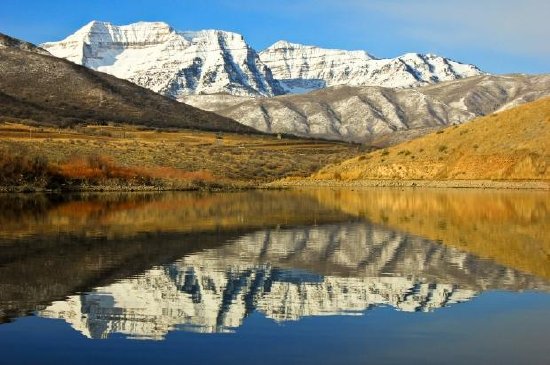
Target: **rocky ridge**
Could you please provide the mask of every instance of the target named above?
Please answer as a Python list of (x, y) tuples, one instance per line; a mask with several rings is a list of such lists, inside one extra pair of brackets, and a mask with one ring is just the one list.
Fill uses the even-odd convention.
[(9, 36), (2, 33), (0, 33), (0, 49), (10, 48), (13, 49), (18, 49), (24, 51), (32, 52), (45, 55), (51, 55), (49, 52), (31, 43), (20, 40)]
[(288, 95), (267, 99), (245, 99), (226, 95), (190, 96), (182, 99), (185, 103), (235, 119), (241, 123), (262, 131), (358, 142), (371, 142), (383, 144), (395, 144), (401, 140), (416, 137), (447, 125), (460, 124), (482, 116), (514, 107), (550, 95), (550, 75), (505, 75), (499, 76), (483, 75), (474, 77), (411, 89), (396, 88), (336, 86), (302, 95)]
[(287, 92), (292, 93), (300, 93), (337, 85), (362, 86), (403, 87), (416, 87), (446, 81), (459, 79), (479, 75), (484, 73), (475, 66), (464, 64), (432, 54), (409, 53), (395, 58), (379, 59), (363, 51), (350, 51), (334, 49), (325, 49), (318, 47), (279, 41), (260, 53), (260, 58), (272, 70), (274, 77), (280, 81)]

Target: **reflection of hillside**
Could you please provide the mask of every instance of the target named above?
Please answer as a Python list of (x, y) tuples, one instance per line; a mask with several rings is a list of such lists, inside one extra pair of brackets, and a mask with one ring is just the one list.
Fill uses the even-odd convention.
[(95, 286), (107, 284), (117, 280), (141, 273), (155, 265), (160, 265), (171, 262), (187, 254), (210, 247), (215, 247), (242, 234), (234, 232), (192, 233), (152, 233), (138, 234), (130, 238), (91, 238), (72, 235), (62, 235), (29, 241), (21, 240), (12, 246), (2, 248), (0, 255), (0, 323), (16, 316), (25, 315), (35, 310), (43, 308), (54, 300), (59, 300), (76, 292), (89, 290)]
[(546, 278), (550, 277), (550, 198), (547, 192), (488, 191), (464, 190), (430, 190), (424, 189), (412, 190), (386, 189), (344, 190), (325, 189), (321, 190), (304, 190), (303, 193), (315, 197), (321, 203), (348, 214), (368, 219), (369, 221), (436, 241), (440, 241), (446, 245), (464, 250), (478, 256), (493, 259), (501, 264)]
[(158, 266), (136, 277), (121, 280), (110, 285), (97, 288), (90, 294), (71, 296), (67, 300), (55, 303), (40, 313), (44, 316), (64, 319), (88, 337), (105, 338), (111, 333), (121, 333), (131, 337), (161, 339), (169, 331), (178, 328), (203, 332), (226, 331), (239, 327), (247, 316), (256, 310), (277, 321), (296, 320), (304, 316), (357, 313), (380, 305), (391, 306), (402, 311), (432, 311), (451, 304), (469, 300), (478, 292), (489, 289), (511, 290), (550, 289), (548, 282), (473, 256), (467, 253), (416, 237), (371, 225), (357, 223), (286, 229), (269, 229), (246, 234), (229, 244), (188, 255), (169, 265)]
[(20, 196), (6, 195), (0, 197), (0, 238), (9, 239), (20, 236), (55, 234), (61, 232), (83, 234), (90, 236), (119, 235), (131, 235), (141, 232), (171, 231), (186, 232), (209, 231), (223, 229), (236, 229), (253, 228), (277, 225), (292, 225), (340, 221), (346, 218), (339, 210), (328, 209), (310, 197), (294, 192), (255, 191), (226, 194), (219, 194), (188, 192), (182, 193), (138, 193), (130, 194), (118, 193), (88, 194), (69, 196), (48, 196), (42, 195)]
[(191, 252), (222, 244), (244, 232), (261, 227), (301, 225), (348, 220), (347, 216), (318, 204), (314, 199), (294, 193), (280, 192), (248, 192), (229, 194), (181, 193), (89, 194), (70, 196), (26, 195), (5, 195), (0, 198), (0, 308), (0, 321), (31, 311), (54, 300), (58, 300), (69, 294), (144, 271), (152, 266), (170, 262)]

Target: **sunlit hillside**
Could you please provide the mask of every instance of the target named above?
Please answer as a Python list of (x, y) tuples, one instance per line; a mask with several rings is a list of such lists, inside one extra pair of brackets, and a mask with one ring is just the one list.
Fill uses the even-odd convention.
[(453, 126), (421, 138), (404, 143), (397, 146), (363, 155), (344, 162), (340, 164), (330, 165), (313, 175), (313, 179), (330, 180), (397, 179), (452, 180), (481, 180), (485, 179), (502, 180), (549, 180), (550, 176), (548, 165), (550, 161), (550, 98), (546, 98), (509, 110), (483, 117), (459, 126)]

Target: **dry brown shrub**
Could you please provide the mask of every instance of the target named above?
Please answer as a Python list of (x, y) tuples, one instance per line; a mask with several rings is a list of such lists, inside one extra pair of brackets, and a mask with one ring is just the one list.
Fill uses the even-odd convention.
[(75, 158), (66, 163), (60, 165), (59, 168), (61, 175), (68, 179), (75, 180), (84, 180), (92, 182), (99, 182), (112, 179), (127, 181), (139, 179), (145, 181), (156, 180), (199, 181), (213, 181), (215, 178), (211, 172), (204, 170), (193, 172), (185, 171), (177, 168), (156, 166), (154, 167), (133, 167), (121, 166), (117, 164), (110, 158), (99, 155), (91, 155), (93, 156)]

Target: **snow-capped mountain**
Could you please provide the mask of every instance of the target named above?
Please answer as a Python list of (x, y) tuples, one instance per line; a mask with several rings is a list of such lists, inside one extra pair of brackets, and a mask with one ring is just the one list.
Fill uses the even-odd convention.
[(225, 93), (236, 95), (261, 96), (272, 96), (283, 92), (278, 83), (274, 80), (268, 67), (263, 64), (255, 50), (250, 47), (240, 34), (216, 30), (207, 30), (196, 32), (178, 32), (167, 24), (159, 22), (141, 22), (124, 26), (118, 26), (105, 22), (92, 21), (72, 35), (59, 42), (46, 43), (41, 46), (55, 56), (67, 59), (78, 64), (128, 80), (162, 94), (174, 97), (187, 94), (202, 94)]
[(471, 300), (481, 291), (490, 289), (511, 290), (531, 289), (548, 290), (548, 285), (542, 280), (453, 248), (407, 234), (368, 224), (353, 223), (345, 225), (327, 225), (290, 229), (268, 229), (245, 235), (220, 248), (208, 249), (182, 258), (171, 264), (152, 268), (139, 275), (97, 288), (85, 295), (73, 295), (62, 301), (55, 302), (38, 314), (50, 318), (62, 318), (87, 337), (104, 339), (114, 332), (133, 338), (162, 339), (169, 332), (176, 329), (205, 333), (235, 331), (254, 310), (278, 322), (296, 320), (309, 316), (334, 315), (356, 315), (379, 306), (389, 306), (404, 312), (431, 312), (443, 307)]
[(280, 41), (260, 53), (261, 60), (270, 67), (275, 78), (279, 80), (287, 91), (293, 93), (305, 92), (329, 86), (341, 85), (356, 86), (411, 87), (421, 86), (440, 82), (465, 78), (483, 74), (475, 65), (464, 64), (442, 57), (431, 54), (424, 55), (415, 53), (409, 53), (396, 58), (384, 59), (378, 59), (364, 51), (351, 51), (328, 49)]
[(239, 34), (218, 30), (206, 30), (195, 32), (177, 31), (163, 22), (143, 22), (122, 26), (118, 26), (105, 22), (93, 21), (62, 41), (45, 43), (41, 46), (55, 56), (131, 81), (139, 85), (168, 96), (177, 97), (184, 95), (224, 93), (245, 96), (272, 96), (287, 93), (301, 93), (334, 85), (406, 87), (413, 87), (482, 74), (478, 68), (433, 55), (408, 54), (394, 59), (378, 59), (363, 51), (331, 50), (279, 41), (259, 54)]

